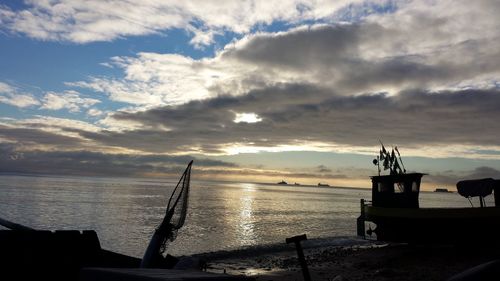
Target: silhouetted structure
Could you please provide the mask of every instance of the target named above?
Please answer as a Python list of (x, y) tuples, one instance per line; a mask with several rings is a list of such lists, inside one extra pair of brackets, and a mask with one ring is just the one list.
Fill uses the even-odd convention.
[(30, 230), (1, 230), (0, 235), (1, 248), (0, 261), (3, 276), (11, 276), (11, 280), (77, 280), (81, 267), (139, 267), (140, 259), (108, 251), (101, 248), (96, 232), (92, 230), (83, 231), (71, 230), (54, 231)]
[[(493, 230), (500, 229), (500, 181), (491, 179), (485, 179), (457, 182), (458, 193), (469, 199), (473, 197), (480, 197), (480, 208), (419, 208), (419, 195), (421, 179), (424, 174), (418, 173), (372, 176), (372, 202), (361, 199), (361, 214), (358, 220), (358, 235), (365, 236), (365, 221), (376, 223), (376, 228), (373, 230), (369, 229), (366, 233), (370, 234), (375, 233), (378, 240), (406, 242), (449, 242), (486, 243), (496, 243), (495, 239), (490, 239)], [(495, 191), (495, 206), (486, 206), (483, 198), (491, 193)]]
[[(494, 239), (486, 239), (491, 236), (494, 230), (500, 229), (500, 180), (484, 179), (463, 181), (457, 182), (457, 189), (459, 194), (465, 197), (472, 203), (471, 198), (478, 196), (481, 208), (419, 208), (419, 196), (422, 173), (406, 173), (399, 151), (396, 147), (389, 152), (381, 142), (382, 147), (378, 156), (372, 163), (377, 166), (378, 176), (372, 176), (372, 202), (361, 199), (361, 214), (357, 221), (357, 232), (359, 236), (365, 236), (365, 221), (372, 222), (377, 226), (373, 231), (370, 227), (366, 234), (376, 233), (378, 240), (406, 242), (465, 242), (469, 244), (486, 243), (499, 243)], [(483, 199), (494, 191), (495, 197), (495, 206), (487, 207)], [(381, 161), (383, 161), (383, 168), (390, 171), (390, 175), (381, 175)]]
[(307, 238), (306, 234), (302, 234), (304, 235), (293, 236), (295, 237), (286, 238), (285, 241), (288, 244), (293, 243), (295, 244), (299, 262), (300, 263), (303, 274), (304, 280), (307, 281), (311, 281), (311, 278), (309, 272), (308, 267), (303, 251), (301, 243), (301, 241), (306, 240), (307, 240)]
[(411, 208), (419, 208), (419, 195), (421, 179), (424, 174), (420, 173), (411, 173), (409, 174), (401, 174), (381, 176), (372, 176), (372, 205), (375, 207), (388, 207)]

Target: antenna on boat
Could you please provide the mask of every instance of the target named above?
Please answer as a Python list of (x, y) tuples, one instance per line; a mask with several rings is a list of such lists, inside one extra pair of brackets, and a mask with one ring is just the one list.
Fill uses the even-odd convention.
[(399, 151), (396, 145), (395, 148), (394, 148), (397, 153), (401, 164), (403, 168), (404, 173), (406, 173), (406, 170), (403, 162)]
[[(397, 147), (393, 147), (390, 151), (385, 149), (385, 147), (383, 143), (379, 140), (381, 147), (377, 161), (383, 161), (383, 166), (384, 170), (390, 170), (390, 175), (405, 174), (406, 170), (403, 163), (402, 162), (401, 156)], [(398, 158), (395, 153), (395, 149), (399, 157), (399, 161), (398, 162)], [(374, 159), (373, 163), (376, 164)], [(380, 174), (380, 168), (379, 170), (379, 176)], [(400, 163), (400, 161), (402, 166), (401, 168)]]
[(141, 268), (161, 267), (164, 252), (165, 252), (169, 241), (175, 241), (177, 232), (184, 224), (187, 212), (189, 187), (190, 187), (190, 180), (191, 168), (193, 161), (190, 161), (188, 165), (172, 193), (169, 199), (165, 215), (160, 225), (156, 229), (147, 248), (141, 263)]

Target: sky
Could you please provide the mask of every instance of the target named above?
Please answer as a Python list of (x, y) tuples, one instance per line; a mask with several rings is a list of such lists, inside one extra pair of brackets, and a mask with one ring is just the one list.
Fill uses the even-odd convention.
[(160, 177), (176, 175), (193, 158), (193, 179), (269, 182), (285, 181), (306, 184), (326, 183), (337, 186), (370, 187), (369, 176), (378, 173), (371, 160), (379, 154), (381, 140), (388, 149), (398, 146), (406, 170), (427, 173), (423, 181), (427, 188), (454, 187), (458, 180), (487, 177), (500, 178), (500, 11), (500, 1), (347, 1), (300, 0), (288, 1), (168, 1), (40, 0), (4, 1), (0, 2), (0, 172), (96, 176), (131, 176)]

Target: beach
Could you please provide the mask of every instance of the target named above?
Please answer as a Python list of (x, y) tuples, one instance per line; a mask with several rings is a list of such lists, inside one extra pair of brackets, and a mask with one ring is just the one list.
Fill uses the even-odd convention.
[[(420, 280), (445, 280), (469, 268), (499, 258), (494, 249), (467, 247), (459, 247), (451, 245), (416, 245), (381, 243), (375, 242), (364, 245), (348, 246), (330, 246), (304, 249), (305, 255), (312, 280), (338, 281), (345, 280), (409, 280), (413, 281)], [(259, 281), (265, 281), (304, 280), (297, 258), (296, 251), (284, 251), (264, 255), (214, 260), (208, 262), (208, 270), (214, 272), (225, 272), (231, 274), (242, 274), (255, 277)]]

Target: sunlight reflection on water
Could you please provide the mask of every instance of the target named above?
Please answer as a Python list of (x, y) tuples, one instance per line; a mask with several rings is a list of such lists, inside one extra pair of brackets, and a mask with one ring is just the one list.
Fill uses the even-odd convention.
[(253, 209), (254, 199), (253, 194), (255, 190), (254, 185), (250, 184), (242, 184), (243, 192), (241, 193), (240, 204), (240, 209), (239, 228), (238, 235), (240, 238), (241, 245), (252, 245), (256, 242), (254, 230), (255, 227), (253, 213)]
[[(229, 250), (247, 246), (275, 243), (282, 243), (286, 237), (306, 233), (310, 237), (355, 236), (356, 219), (359, 214), (359, 202), (361, 198), (370, 199), (370, 190), (268, 185), (262, 184), (200, 182), (194, 181), (191, 188), (188, 213), (185, 226), (179, 231), (178, 239), (170, 245), (168, 251), (174, 255), (182, 255), (221, 250)], [(107, 249), (141, 257), (154, 230), (163, 218), (167, 201), (176, 180), (168, 181), (136, 179), (101, 178), (0, 176), (0, 217), (36, 228), (45, 229), (92, 229), (97, 230), (102, 246)], [(421, 202), (422, 207), (452, 206), (456, 207), (469, 206), (469, 202), (456, 194), (421, 193)]]

